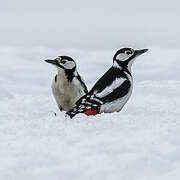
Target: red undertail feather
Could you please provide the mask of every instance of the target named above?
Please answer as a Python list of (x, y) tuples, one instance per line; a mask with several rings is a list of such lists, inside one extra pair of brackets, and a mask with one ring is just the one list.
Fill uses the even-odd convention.
[(88, 110), (84, 112), (87, 116), (99, 114), (99, 112), (97, 112), (97, 111), (92, 109), (88, 109)]

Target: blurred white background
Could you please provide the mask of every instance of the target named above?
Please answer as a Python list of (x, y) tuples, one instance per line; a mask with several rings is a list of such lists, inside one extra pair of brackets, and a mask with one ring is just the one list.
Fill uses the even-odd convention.
[(115, 0), (106, 1), (102, 0), (97, 1), (97, 0), (86, 1), (80, 0), (73, 1), (65, 0), (33, 0), (29, 1), (19, 0), (13, 1), (11, 0), (1, 1), (0, 6), (0, 20), (1, 24), (0, 33), (0, 45), (31, 47), (37, 46), (53, 48), (64, 48), (99, 49), (116, 49), (123, 46), (144, 46), (142, 47), (149, 46), (176, 47), (180, 46), (180, 38), (179, 34), (180, 30), (179, 20), (180, 16), (180, 4), (178, 0), (165, 1), (163, 0), (152, 0), (148, 1), (140, 0), (133, 1)]

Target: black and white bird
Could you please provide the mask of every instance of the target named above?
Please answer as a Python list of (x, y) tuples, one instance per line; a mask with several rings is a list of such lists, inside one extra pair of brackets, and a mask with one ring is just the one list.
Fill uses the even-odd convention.
[(84, 82), (79, 74), (78, 74), (75, 61), (70, 57), (66, 56), (59, 56), (55, 59), (51, 60), (45, 60), (46, 62), (56, 66), (58, 72), (54, 79), (52, 83), (52, 91), (55, 99), (60, 110), (61, 111), (68, 111), (74, 107), (77, 100), (88, 92), (87, 88)]
[(148, 51), (148, 49), (135, 50), (131, 48), (122, 48), (116, 52), (113, 58), (113, 64), (111, 68), (98, 80), (90, 91), (76, 102), (76, 106), (66, 114), (73, 118), (76, 114), (80, 113), (84, 113), (87, 115), (94, 115), (102, 113), (106, 113), (119, 112), (123, 107), (126, 103), (130, 97), (132, 93), (133, 84), (133, 80), (131, 72), (131, 67), (135, 59), (140, 55)]

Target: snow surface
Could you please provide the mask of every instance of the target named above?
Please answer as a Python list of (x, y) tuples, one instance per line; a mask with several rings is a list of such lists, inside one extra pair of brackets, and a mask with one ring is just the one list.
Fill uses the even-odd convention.
[[(0, 179), (7, 180), (74, 180), (168, 180), (179, 180), (180, 174), (180, 77), (180, 49), (172, 49), (150, 48), (149, 52), (138, 58), (132, 68), (134, 79), (134, 87), (132, 96), (128, 102), (120, 113), (104, 114), (88, 117), (82, 114), (78, 115), (73, 119), (65, 118), (64, 113), (59, 112), (51, 93), (51, 81), (54, 77), (56, 69), (42, 60), (49, 58), (54, 58), (59, 55), (70, 55), (77, 61), (79, 73), (83, 76), (89, 88), (93, 85), (96, 80), (112, 65), (112, 58), (116, 50), (104, 51), (84, 51), (69, 49), (61, 51), (45, 48), (17, 48), (1, 46), (0, 51), (0, 143)], [(55, 111), (58, 116), (53, 116)]]

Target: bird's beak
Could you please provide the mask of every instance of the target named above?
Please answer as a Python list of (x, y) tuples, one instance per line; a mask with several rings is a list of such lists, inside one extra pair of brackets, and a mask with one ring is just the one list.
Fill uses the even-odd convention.
[(143, 49), (139, 50), (135, 50), (135, 54), (134, 52), (135, 56), (139, 56), (139, 55), (143, 54), (149, 50), (147, 49)]
[(59, 65), (56, 59), (54, 60), (48, 60), (50, 59), (44, 61), (53, 65), (58, 66)]

